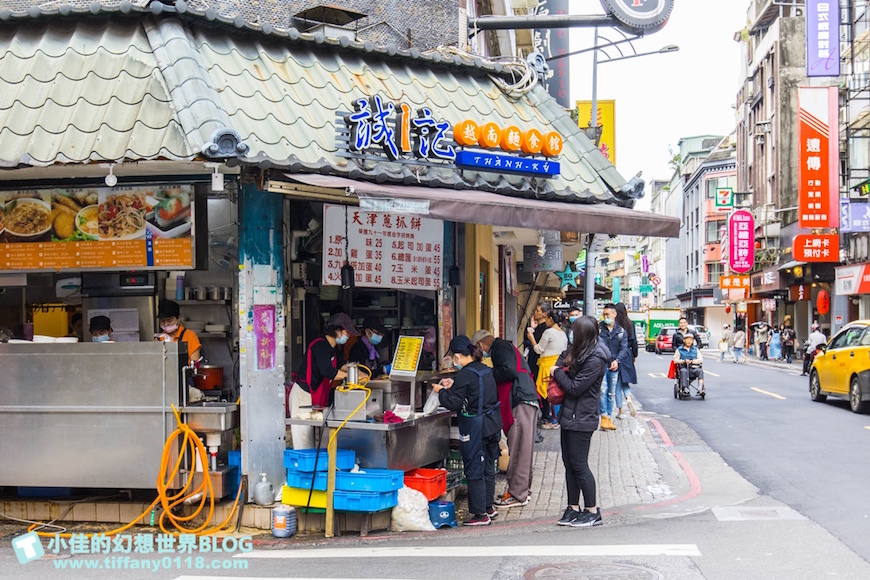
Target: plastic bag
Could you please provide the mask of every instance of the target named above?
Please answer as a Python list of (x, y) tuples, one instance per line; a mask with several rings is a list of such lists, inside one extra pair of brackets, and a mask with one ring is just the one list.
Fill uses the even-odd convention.
[(433, 390), (428, 397), (426, 401), (424, 406), (423, 411), (424, 416), (430, 415), (436, 411), (440, 404), (438, 393)]
[(398, 490), (398, 505), (393, 508), (390, 529), (395, 532), (416, 531), (434, 531), (435, 529), (429, 517), (429, 505), (425, 495), (421, 492), (408, 487), (403, 487)]

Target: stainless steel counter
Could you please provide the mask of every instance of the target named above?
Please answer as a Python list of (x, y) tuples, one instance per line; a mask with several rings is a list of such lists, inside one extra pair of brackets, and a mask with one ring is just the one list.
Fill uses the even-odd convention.
[[(372, 468), (395, 469), (405, 471), (440, 461), (448, 457), (450, 446), (450, 420), (453, 413), (449, 411), (440, 411), (428, 416), (411, 419), (402, 423), (373, 423), (349, 421), (338, 434), (338, 447), (353, 450), (357, 453), (357, 461), (362, 468)], [(287, 425), (304, 425), (318, 428), (322, 427), (323, 421), (296, 419), (286, 419)], [(340, 427), (341, 421), (328, 420), (326, 425), (331, 429)], [(324, 446), (328, 435), (324, 434)]]
[(187, 355), (179, 356), (179, 343), (140, 342), (136, 343), (0, 344), (0, 457), (4, 461), (0, 473), (0, 485), (103, 488), (154, 488), (166, 437), (177, 427), (170, 405), (179, 406), (182, 362)]

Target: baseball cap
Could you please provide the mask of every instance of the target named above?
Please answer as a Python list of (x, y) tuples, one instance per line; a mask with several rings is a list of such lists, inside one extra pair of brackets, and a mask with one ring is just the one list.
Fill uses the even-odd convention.
[(382, 335), (386, 332), (385, 326), (380, 318), (376, 316), (367, 316), (363, 321), (362, 325), (363, 329), (370, 329), (379, 334)]
[(109, 317), (101, 315), (90, 318), (89, 324), (89, 331), (107, 331), (111, 330), (111, 323)]
[(158, 306), (157, 318), (160, 319), (165, 318), (178, 317), (180, 314), (180, 308), (177, 302), (166, 300), (161, 300)]
[(470, 340), (472, 344), (476, 345), (485, 338), (492, 336), (490, 332), (484, 329), (480, 329), (475, 332), (472, 336)]
[(355, 328), (351, 319), (346, 313), (341, 312), (330, 316), (327, 323), (329, 326), (340, 327), (342, 328), (354, 336), (359, 336), (359, 332)]
[(467, 355), (471, 354), (472, 344), (469, 338), (463, 335), (459, 335), (450, 340), (448, 352), (452, 354), (460, 354)]

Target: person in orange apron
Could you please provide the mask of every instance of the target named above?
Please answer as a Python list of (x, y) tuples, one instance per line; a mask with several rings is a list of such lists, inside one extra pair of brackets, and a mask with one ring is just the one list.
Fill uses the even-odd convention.
[(481, 329), (474, 333), (470, 340), (491, 360), (498, 393), (504, 431), (507, 435), (510, 458), (507, 473), (508, 489), (493, 502), (498, 509), (522, 506), (528, 504), (532, 479), (532, 471), (537, 420), (540, 410), (536, 386), (528, 363), (511, 343), (500, 338), (495, 338), (488, 331)]
[(189, 361), (199, 361), (201, 357), (201, 342), (195, 332), (184, 327), (181, 322), (180, 308), (178, 303), (170, 300), (161, 300), (158, 306), (158, 311), (157, 316), (159, 325), (162, 332), (155, 336), (155, 341), (172, 342), (183, 342), (187, 345)]
[[(328, 320), (323, 335), (316, 338), (308, 345), (307, 351), (294, 376), (294, 381), (286, 400), (286, 410), (291, 418), (298, 418), (302, 407), (328, 407), (331, 403), (333, 390), (332, 385), (333, 381), (340, 381), (346, 378), (346, 370), (337, 368), (336, 357), (336, 348), (346, 344), (351, 335), (359, 337), (359, 332), (355, 329), (349, 316), (344, 313), (333, 314)], [(314, 427), (292, 425), (291, 430), (293, 449), (308, 449), (314, 447)]]

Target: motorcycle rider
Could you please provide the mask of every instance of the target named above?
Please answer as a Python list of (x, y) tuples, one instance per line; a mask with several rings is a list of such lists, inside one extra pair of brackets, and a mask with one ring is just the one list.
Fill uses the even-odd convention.
[(804, 357), (803, 370), (800, 376), (807, 376), (810, 370), (813, 361), (818, 350), (819, 346), (826, 344), (827, 340), (825, 334), (821, 332), (820, 326), (817, 322), (812, 325), (812, 331), (806, 343), (806, 349)]

